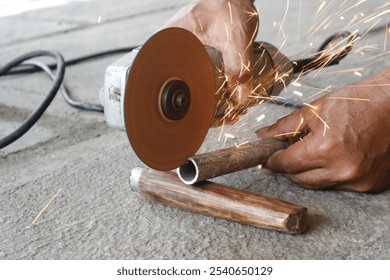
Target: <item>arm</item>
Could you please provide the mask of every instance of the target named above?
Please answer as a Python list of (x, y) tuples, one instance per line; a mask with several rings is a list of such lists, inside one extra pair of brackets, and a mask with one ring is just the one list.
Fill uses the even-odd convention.
[(215, 0), (211, 1), (203, 0), (195, 0), (183, 8), (171, 19), (166, 23), (164, 27), (180, 27), (188, 30), (195, 34), (203, 44), (213, 47), (222, 53), (224, 64), (224, 69), (228, 81), (229, 91), (233, 93), (233, 97), (238, 103), (243, 102), (252, 90), (252, 78), (253, 76), (251, 63), (253, 55), (253, 42), (257, 34), (258, 28), (258, 16), (252, 0)]
[(262, 129), (257, 132), (260, 137), (272, 136), (293, 141), (300, 135), (302, 140), (297, 141), (285, 150), (277, 152), (270, 157), (265, 166), (275, 172), (285, 173), (288, 178), (304, 187), (316, 189), (330, 188), (362, 192), (379, 192), (390, 186), (390, 68), (382, 71), (374, 76), (344, 87), (320, 98), (311, 104), (316, 109), (305, 107), (278, 120), (274, 125)]

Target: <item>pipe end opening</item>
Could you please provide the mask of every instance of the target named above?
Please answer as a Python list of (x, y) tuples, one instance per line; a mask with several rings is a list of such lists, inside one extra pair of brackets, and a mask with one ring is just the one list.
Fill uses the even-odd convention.
[(192, 159), (188, 159), (186, 163), (177, 169), (177, 173), (182, 182), (188, 185), (190, 185), (196, 183), (199, 177), (199, 171), (197, 166), (194, 160)]

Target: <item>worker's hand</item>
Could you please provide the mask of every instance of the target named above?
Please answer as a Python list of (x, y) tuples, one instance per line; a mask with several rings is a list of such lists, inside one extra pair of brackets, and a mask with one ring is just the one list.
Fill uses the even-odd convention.
[(297, 135), (302, 138), (285, 150), (276, 152), (268, 160), (265, 167), (275, 172), (285, 173), (288, 178), (304, 187), (315, 189), (331, 188), (361, 192), (379, 192), (390, 186), (390, 69), (387, 69), (372, 77), (339, 89), (311, 103), (314, 108), (307, 106), (278, 120), (275, 124), (257, 131), (259, 137), (273, 136), (282, 139), (297, 141)]
[(197, 0), (192, 2), (179, 11), (164, 27), (180, 27), (188, 30), (195, 34), (203, 44), (214, 48), (218, 50), (222, 53), (224, 64), (224, 70), (228, 80), (228, 86), (234, 100), (238, 103), (243, 103), (252, 90), (252, 81), (253, 75), (252, 70), (253, 42), (257, 34), (258, 26), (258, 16), (252, 0), (214, 0), (210, 1), (202, 0)]

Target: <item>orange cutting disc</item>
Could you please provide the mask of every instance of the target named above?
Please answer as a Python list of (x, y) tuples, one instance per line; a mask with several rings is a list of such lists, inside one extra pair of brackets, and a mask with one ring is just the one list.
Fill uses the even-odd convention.
[[(180, 28), (168, 28), (157, 33), (144, 44), (134, 60), (129, 73), (124, 101), (124, 114), (126, 131), (131, 144), (138, 157), (147, 165), (158, 170), (172, 170), (184, 164), (189, 157), (195, 154), (201, 145), (211, 124), (214, 108), (214, 76), (212, 64), (205, 48), (195, 35), (188, 31)], [(162, 94), (170, 81), (179, 81), (187, 86), (189, 94), (186, 100), (189, 106), (183, 114), (177, 119), (173, 119), (164, 114), (164, 109), (162, 103)]]

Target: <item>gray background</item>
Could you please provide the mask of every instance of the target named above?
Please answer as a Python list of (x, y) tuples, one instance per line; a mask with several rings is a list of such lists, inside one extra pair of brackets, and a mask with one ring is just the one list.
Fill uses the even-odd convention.
[[(255, 168), (220, 177), (215, 181), (260, 194), (307, 206), (309, 210), (309, 228), (304, 235), (292, 235), (242, 225), (232, 222), (192, 213), (146, 201), (130, 191), (128, 181), (131, 168), (143, 165), (136, 157), (124, 133), (107, 128), (102, 114), (80, 111), (69, 107), (59, 95), (39, 122), (21, 139), (0, 151), (0, 259), (390, 259), (390, 191), (374, 195), (346, 192), (305, 190), (291, 183), (281, 175), (274, 175)], [(166, 1), (148, 0), (138, 1), (102, 0), (98, 1), (67, 1), (56, 6), (25, 10), (28, 6), (17, 6), (18, 0), (0, 6), (0, 65), (27, 51), (41, 48), (58, 50), (68, 59), (90, 53), (117, 47), (141, 44), (181, 7), (190, 1)], [(304, 0), (300, 1), (255, 1), (262, 19), (258, 39), (267, 41), (282, 49), (283, 53), (292, 58), (298, 58), (312, 51), (328, 36), (342, 29), (363, 32), (379, 19), (377, 26), (383, 26), (389, 18), (387, 13), (376, 19), (349, 27), (348, 23), (355, 16), (366, 18), (386, 1), (366, 1), (358, 7), (347, 8), (359, 1), (333, 1), (319, 14), (315, 14), (322, 2)], [(294, 100), (304, 100), (331, 84), (333, 90), (360, 78), (353, 72), (358, 71), (364, 78), (390, 65), (388, 53), (389, 43), (385, 27), (375, 29), (356, 44), (353, 52), (340, 65), (311, 74), (300, 81), (302, 88), (292, 85), (281, 96)], [(0, 81), (0, 134), (3, 135), (17, 126), (39, 103), (51, 85), (43, 74), (37, 73), (29, 75), (2, 77)], [(234, 126), (210, 130), (201, 151), (220, 149), (255, 137), (254, 130), (274, 121), (293, 109), (268, 103), (254, 108)], [(120, 56), (112, 56), (67, 68), (65, 80), (73, 95), (84, 100), (98, 103), (98, 91), (103, 85), (105, 68)], [(61, 192), (33, 226), (32, 221), (48, 201), (62, 187)], [(234, 134), (235, 138), (225, 140), (224, 133)], [(38, 5), (47, 1), (31, 1), (30, 5)], [(255, 120), (263, 113), (265, 117), (260, 123)], [(295, 89), (302, 92), (303, 98), (294, 94)], [(12, 7), (17, 7), (17, 13), (12, 14)], [(284, 30), (278, 32), (281, 22)]]

